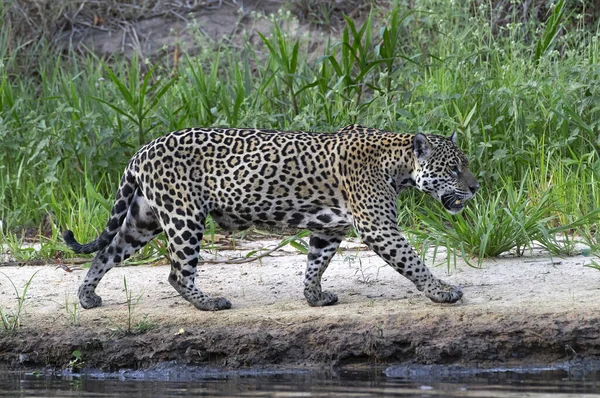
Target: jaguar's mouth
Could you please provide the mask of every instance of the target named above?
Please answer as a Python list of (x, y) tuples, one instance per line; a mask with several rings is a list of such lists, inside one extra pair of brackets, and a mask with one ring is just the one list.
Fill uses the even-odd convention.
[(468, 199), (460, 198), (453, 194), (446, 194), (441, 197), (441, 201), (446, 210), (452, 214), (455, 214), (461, 211), (464, 207)]

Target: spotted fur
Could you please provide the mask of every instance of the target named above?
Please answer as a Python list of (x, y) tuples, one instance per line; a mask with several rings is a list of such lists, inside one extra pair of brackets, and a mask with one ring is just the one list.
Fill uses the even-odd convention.
[(404, 188), (414, 187), (435, 197), (452, 213), (458, 212), (480, 187), (469, 169), (466, 157), (456, 146), (454, 133), (450, 138), (434, 135), (393, 133), (351, 124), (335, 133), (286, 132), (250, 129), (212, 129), (196, 128), (177, 131), (157, 139), (142, 147), (130, 161), (121, 180), (107, 226), (97, 239), (87, 244), (78, 244), (70, 230), (63, 235), (70, 248), (77, 253), (98, 252), (79, 290), (79, 299), (84, 309), (101, 306), (101, 299), (94, 291), (107, 271), (136, 252), (163, 230), (166, 234), (171, 262), (169, 282), (185, 299), (201, 310), (219, 310), (231, 308), (231, 303), (226, 298), (212, 298), (197, 288), (195, 280), (205, 222), (209, 214), (224, 230), (241, 230), (254, 225), (261, 227), (280, 227), (312, 230), (303, 293), (311, 306), (331, 305), (337, 302), (337, 295), (321, 290), (321, 278), (344, 236), (352, 227), (356, 228), (365, 243), (398, 272), (409, 279), (433, 301), (452, 303), (462, 298), (461, 289), (438, 280), (421, 261), (397, 227), (396, 198)]

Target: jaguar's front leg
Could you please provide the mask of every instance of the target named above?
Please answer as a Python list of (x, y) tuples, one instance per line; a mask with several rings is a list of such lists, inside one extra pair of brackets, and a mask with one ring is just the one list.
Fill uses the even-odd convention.
[(458, 287), (447, 283), (434, 276), (412, 248), (404, 236), (398, 232), (392, 235), (393, 239), (388, 242), (378, 242), (376, 237), (369, 234), (363, 235), (363, 241), (374, 251), (398, 272), (413, 282), (419, 291), (423, 291), (428, 298), (437, 303), (453, 303), (461, 299), (463, 295), (462, 290)]
[(423, 291), (428, 298), (437, 303), (453, 303), (462, 298), (463, 294), (460, 288), (442, 281), (434, 276), (412, 248), (406, 238), (398, 231), (396, 226), (392, 225), (387, 231), (377, 230), (366, 233), (361, 233), (361, 237), (365, 244), (382, 258), (398, 272), (413, 282), (419, 291)]
[(305, 285), (304, 294), (310, 306), (323, 306), (335, 304), (338, 300), (337, 295), (331, 292), (322, 291), (321, 284), (321, 278), (329, 263), (339, 246), (345, 234), (333, 234), (313, 233), (309, 241), (309, 248), (307, 266), (304, 283)]
[(437, 303), (453, 303), (462, 298), (463, 294), (460, 288), (444, 282), (435, 277), (413, 249), (407, 240), (400, 232), (397, 225), (397, 213), (394, 193), (389, 192), (383, 201), (382, 194), (372, 194), (373, 197), (379, 197), (383, 205), (376, 207), (372, 207), (354, 215), (355, 226), (365, 244), (398, 272), (413, 282), (419, 291), (423, 291), (428, 298)]

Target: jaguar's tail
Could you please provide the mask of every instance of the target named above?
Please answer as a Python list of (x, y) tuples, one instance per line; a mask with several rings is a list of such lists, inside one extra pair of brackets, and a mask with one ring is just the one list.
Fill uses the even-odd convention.
[(131, 169), (128, 167), (123, 176), (116, 194), (115, 202), (109, 219), (106, 227), (97, 239), (85, 244), (81, 244), (76, 240), (72, 231), (68, 230), (63, 233), (63, 239), (70, 249), (79, 254), (89, 254), (100, 250), (107, 246), (113, 239), (121, 228), (133, 199), (137, 186), (136, 179)]

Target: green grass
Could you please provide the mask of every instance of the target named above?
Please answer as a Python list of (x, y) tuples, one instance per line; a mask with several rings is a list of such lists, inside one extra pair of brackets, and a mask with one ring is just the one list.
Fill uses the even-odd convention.
[(10, 277), (2, 272), (0, 272), (10, 283), (12, 286), (16, 296), (16, 308), (4, 308), (0, 307), (0, 322), (1, 330), (8, 332), (14, 332), (20, 329), (22, 325), (22, 318), (24, 306), (27, 299), (27, 293), (34, 278), (38, 271), (35, 271), (24, 285), (21, 291), (20, 291)]
[(69, 296), (65, 296), (65, 309), (67, 317), (69, 321), (72, 326), (80, 326), (81, 316), (81, 310), (79, 306), (79, 300), (76, 298), (70, 298)]
[[(333, 131), (351, 122), (389, 130), (448, 134), (455, 129), (483, 189), (462, 215), (448, 216), (431, 200), (413, 192), (401, 198), (400, 222), (424, 241), (450, 245), (464, 256), (490, 257), (512, 248), (520, 252), (537, 240), (552, 252), (571, 253), (573, 238), (587, 243), (594, 253), (600, 251), (598, 224), (600, 161), (600, 50), (597, 26), (585, 26), (561, 0), (552, 9), (545, 23), (513, 13), (509, 23), (495, 26), (490, 3), (417, 1), (410, 8), (400, 0), (388, 10), (374, 8), (364, 22), (346, 17), (339, 36), (332, 35), (319, 46), (310, 45), (309, 38), (290, 31), (289, 17), (282, 13), (271, 17), (272, 34), (262, 34), (259, 45), (237, 48), (226, 43), (215, 43), (200, 34), (196, 39), (202, 50), (196, 55), (182, 57), (176, 68), (161, 62), (115, 57), (102, 61), (88, 52), (69, 51), (59, 57), (45, 40), (11, 46), (6, 35), (0, 32), (0, 218), (8, 230), (0, 238), (0, 244), (17, 245), (19, 237), (10, 233), (23, 226), (37, 228), (46, 213), (53, 213), (57, 228), (41, 256), (51, 257), (64, 249), (58, 238), (58, 229), (71, 228), (82, 242), (93, 239), (103, 229), (121, 171), (141, 144), (170, 131), (190, 126), (222, 126)], [(164, 251), (159, 244), (146, 249), (143, 258), (153, 258)], [(23, 250), (23, 258), (35, 255)], [(0, 17), (7, 13), (0, 4)]]
[(115, 327), (114, 331), (124, 335), (144, 333), (154, 328), (156, 325), (148, 320), (148, 314), (146, 314), (140, 319), (136, 321), (135, 311), (142, 298), (143, 292), (136, 297), (134, 296), (132, 291), (127, 285), (126, 276), (123, 277), (123, 282), (126, 300), (127, 310), (126, 319), (120, 322), (111, 319), (111, 322)]

